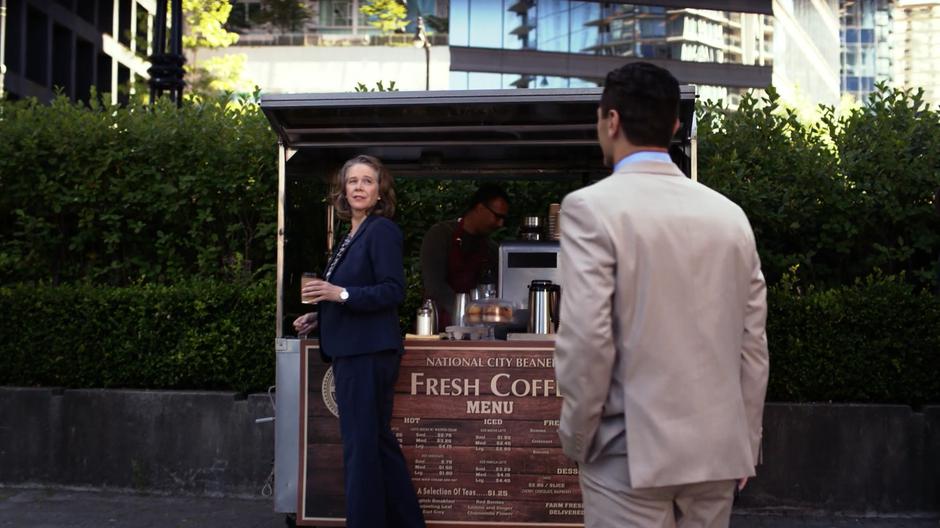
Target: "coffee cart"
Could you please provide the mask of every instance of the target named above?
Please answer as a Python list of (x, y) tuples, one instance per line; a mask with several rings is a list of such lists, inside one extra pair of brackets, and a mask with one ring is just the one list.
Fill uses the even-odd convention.
[[(265, 96), (260, 104), (279, 139), (277, 273), (275, 483), (274, 510), (297, 515), (297, 525), (343, 526), (342, 459), (330, 369), (319, 360), (316, 341), (292, 337), (291, 320), (303, 311), (298, 295), (301, 272), (321, 268), (334, 244), (332, 211), (323, 200), (331, 177), (348, 158), (360, 153), (378, 156), (396, 178), (460, 179), (513, 178), (574, 179), (585, 184), (607, 176), (596, 138), (596, 112), (601, 89), (562, 89), (278, 95)], [(563, 458), (556, 434), (560, 402), (554, 383), (551, 341), (442, 341), (406, 340), (392, 423), (406, 456), (429, 526), (580, 526), (582, 516), (576, 466)], [(696, 179), (695, 86), (681, 87), (680, 127), (669, 153), (687, 176)]]

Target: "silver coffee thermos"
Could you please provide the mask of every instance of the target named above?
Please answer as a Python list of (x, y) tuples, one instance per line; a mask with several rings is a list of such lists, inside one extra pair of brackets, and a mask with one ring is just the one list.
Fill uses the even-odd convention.
[(560, 286), (553, 283), (549, 280), (532, 280), (529, 286), (529, 317), (528, 332), (539, 334), (551, 334), (555, 333), (558, 320), (558, 312), (560, 296)]

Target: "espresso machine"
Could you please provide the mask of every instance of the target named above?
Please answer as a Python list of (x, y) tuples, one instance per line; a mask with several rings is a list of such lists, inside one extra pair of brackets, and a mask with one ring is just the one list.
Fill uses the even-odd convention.
[[(499, 298), (525, 308), (519, 320), (528, 322), (528, 333), (553, 334), (557, 325), (557, 300), (560, 295), (558, 260), (560, 246), (558, 240), (517, 240), (501, 242), (499, 250)], [(551, 308), (552, 303), (556, 304), (553, 312)]]
[(499, 249), (499, 276), (498, 295), (500, 299), (515, 303), (519, 306), (528, 306), (529, 286), (533, 280), (548, 280), (558, 285), (560, 278), (558, 267), (559, 242), (555, 240), (531, 241), (516, 240), (501, 242)]

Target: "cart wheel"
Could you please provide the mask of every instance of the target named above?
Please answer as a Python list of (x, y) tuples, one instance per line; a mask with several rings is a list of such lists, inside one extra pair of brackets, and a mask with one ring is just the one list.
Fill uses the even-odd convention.
[(288, 528), (296, 528), (296, 515), (294, 514), (286, 514), (285, 517), (285, 523)]

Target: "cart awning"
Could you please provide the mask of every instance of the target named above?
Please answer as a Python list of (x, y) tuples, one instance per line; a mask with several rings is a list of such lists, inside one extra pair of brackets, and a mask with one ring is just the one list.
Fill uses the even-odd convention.
[[(304, 164), (347, 159), (358, 153), (377, 155), (398, 176), (459, 177), (569, 177), (605, 173), (596, 137), (596, 111), (602, 89), (522, 89), (466, 91), (388, 92), (268, 95), (262, 98), (261, 107), (284, 146), (291, 150), (291, 164)], [(674, 140), (678, 148), (687, 143), (691, 132), (695, 89), (691, 86), (682, 86), (682, 129)]]

